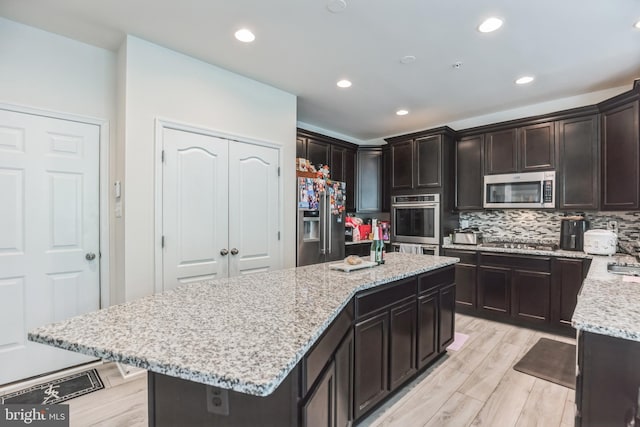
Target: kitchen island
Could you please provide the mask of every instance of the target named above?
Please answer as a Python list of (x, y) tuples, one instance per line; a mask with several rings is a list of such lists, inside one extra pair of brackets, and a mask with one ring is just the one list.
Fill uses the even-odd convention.
[[(347, 423), (363, 415), (443, 353), (447, 341), (452, 341), (454, 301), (453, 265), (458, 258), (389, 253), (385, 265), (347, 273), (330, 269), (328, 263), (231, 278), (187, 284), (175, 289), (43, 327), (29, 333), (30, 340), (85, 354), (140, 367), (149, 370), (149, 412), (151, 425), (171, 425), (177, 422), (216, 425), (313, 425), (323, 411), (327, 417), (345, 419)], [(376, 382), (376, 362), (381, 371)], [(380, 354), (372, 353), (378, 343)], [(426, 329), (430, 321), (440, 322)], [(439, 307), (449, 307), (444, 313)]]

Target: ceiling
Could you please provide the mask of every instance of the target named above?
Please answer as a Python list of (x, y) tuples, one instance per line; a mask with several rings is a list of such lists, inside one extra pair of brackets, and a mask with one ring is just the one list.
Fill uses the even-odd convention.
[[(485, 114), (619, 86), (629, 86), (640, 74), (640, 30), (633, 26), (640, 18), (640, 0), (543, 0), (529, 1), (497, 0), (346, 0), (347, 6), (340, 14), (328, 11), (327, 0), (107, 0), (0, 0), (0, 16), (115, 51), (128, 33), (298, 95), (298, 121), (361, 142), (406, 133)], [(490, 15), (504, 19), (503, 27), (492, 33), (479, 33), (477, 26)], [(233, 38), (235, 30), (247, 26), (257, 35), (254, 43), (244, 44)], [(535, 82), (518, 87), (513, 81), (523, 75), (535, 75)], [(345, 77), (353, 82), (352, 88), (340, 89), (335, 83)], [(405, 54), (417, 57), (414, 63), (404, 64), (399, 61)], [(394, 114), (400, 108), (410, 110), (406, 117)]]

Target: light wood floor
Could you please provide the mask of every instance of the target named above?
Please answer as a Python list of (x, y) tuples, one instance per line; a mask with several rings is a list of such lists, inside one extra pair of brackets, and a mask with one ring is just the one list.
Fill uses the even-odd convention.
[[(574, 339), (549, 334), (458, 314), (456, 318), (456, 331), (471, 336), (460, 351), (449, 351), (446, 356), (406, 387), (392, 399), (361, 422), (358, 426), (375, 427), (389, 426), (410, 427), (518, 426), (569, 427), (574, 425), (574, 391), (570, 389), (515, 371), (511, 367), (542, 337), (576, 344)], [(106, 388), (66, 402), (70, 407), (71, 426), (143, 427), (147, 425), (146, 373), (127, 380), (122, 378), (115, 364), (109, 362), (98, 369)]]

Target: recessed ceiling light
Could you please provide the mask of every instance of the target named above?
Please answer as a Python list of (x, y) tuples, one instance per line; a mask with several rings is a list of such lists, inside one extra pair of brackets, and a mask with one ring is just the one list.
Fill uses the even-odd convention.
[(638, 21), (634, 24), (634, 26), (635, 28), (640, 29), (640, 20)]
[(403, 64), (408, 64), (412, 63), (416, 61), (416, 57), (412, 55), (406, 55), (400, 59), (400, 62)]
[(243, 42), (247, 43), (252, 42), (255, 40), (255, 35), (249, 30), (245, 28), (244, 28), (235, 32), (235, 38), (240, 41)]
[(407, 115), (409, 112), (409, 111), (405, 109), (401, 109), (397, 111), (396, 110), (396, 115), (401, 116)]
[(481, 23), (478, 28), (478, 31), (485, 33), (492, 32), (498, 29), (502, 26), (503, 22), (502, 20), (496, 17), (490, 17)]
[(337, 82), (337, 86), (341, 88), (348, 88), (352, 86), (352, 82), (348, 80), (344, 79), (341, 80)]
[(329, 0), (327, 3), (327, 8), (330, 12), (334, 13), (338, 13), (341, 12), (346, 9), (347, 5), (345, 0)]
[(515, 81), (516, 84), (522, 85), (530, 83), (534, 80), (534, 77), (530, 76), (525, 76), (521, 77), (516, 80)]

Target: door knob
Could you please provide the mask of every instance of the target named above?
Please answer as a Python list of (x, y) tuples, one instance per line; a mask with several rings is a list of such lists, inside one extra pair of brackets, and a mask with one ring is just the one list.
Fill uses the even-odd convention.
[(225, 256), (230, 252), (225, 248), (220, 250), (220, 254), (223, 256)]
[(232, 255), (237, 255), (239, 253), (238, 249), (234, 248), (232, 248), (230, 252), (231, 252)]
[(91, 252), (85, 255), (86, 260), (91, 261), (95, 259), (96, 257), (95, 253), (91, 253)]

